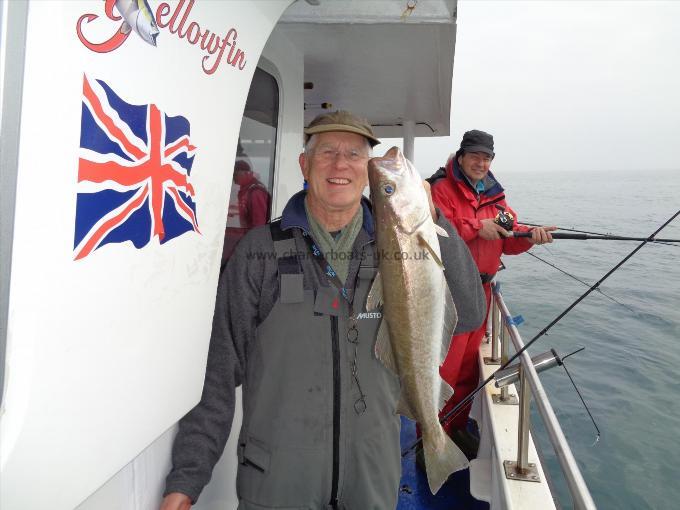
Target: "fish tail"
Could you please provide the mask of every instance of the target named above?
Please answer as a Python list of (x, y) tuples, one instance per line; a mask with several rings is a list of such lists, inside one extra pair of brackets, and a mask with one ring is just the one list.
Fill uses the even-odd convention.
[(447, 435), (442, 428), (436, 438), (428, 438), (423, 435), (423, 440), (424, 456), (429, 486), (432, 494), (436, 494), (452, 473), (466, 468), (470, 465), (467, 458), (464, 454)]

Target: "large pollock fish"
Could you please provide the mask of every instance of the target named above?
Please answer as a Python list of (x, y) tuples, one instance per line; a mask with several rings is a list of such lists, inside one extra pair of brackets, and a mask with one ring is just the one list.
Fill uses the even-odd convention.
[(446, 434), (438, 420), (438, 412), (453, 393), (452, 388), (440, 377), (438, 369), (446, 357), (457, 318), (455, 307), (444, 276), (437, 235), (448, 236), (432, 219), (427, 194), (422, 185), (422, 178), (397, 147), (393, 147), (384, 157), (371, 159), (368, 166), (370, 189), (376, 225), (376, 238), (379, 261), (379, 272), (367, 298), (367, 310), (377, 309), (383, 303), (383, 321), (379, 330), (375, 351), (382, 363), (400, 377), (402, 392), (397, 412), (419, 422), (422, 433), (425, 463), (431, 493), (436, 493), (452, 472), (468, 467), (468, 459)]

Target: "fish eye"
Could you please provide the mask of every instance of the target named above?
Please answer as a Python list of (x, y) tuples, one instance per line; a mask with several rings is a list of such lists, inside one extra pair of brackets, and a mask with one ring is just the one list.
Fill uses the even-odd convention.
[(394, 193), (395, 189), (395, 188), (391, 183), (387, 183), (383, 185), (383, 192), (387, 195), (391, 195)]

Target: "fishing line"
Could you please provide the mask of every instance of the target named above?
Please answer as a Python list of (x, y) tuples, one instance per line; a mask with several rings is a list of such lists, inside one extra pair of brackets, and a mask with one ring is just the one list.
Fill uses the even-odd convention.
[(676, 247), (680, 247), (680, 245), (667, 242), (659, 241), (652, 241), (652, 243), (658, 245), (662, 245)]
[[(544, 335), (576, 306), (595, 290), (608, 278), (650, 241), (680, 214), (680, 209), (675, 213), (653, 233), (636, 247), (610, 270), (599, 280), (580, 296), (536, 335), (522, 348), (497, 369), (499, 370), (505, 369), (534, 343)], [(439, 419), (440, 423), (444, 424), (461, 412), (464, 407), (473, 400), (476, 394), (494, 379), (494, 374), (492, 374), (452, 409)], [(403, 458), (405, 456), (422, 442), (422, 436), (401, 453)]]
[(586, 347), (582, 347), (561, 359), (561, 364), (570, 380), (583, 405), (589, 416), (597, 432), (596, 438), (591, 447), (598, 443), (600, 439), (601, 435), (600, 430), (581, 393), (577, 387), (564, 361), (566, 358), (583, 350)]
[[(550, 266), (573, 279), (586, 286), (589, 287), (591, 285), (584, 281), (562, 269), (540, 257), (528, 251), (527, 254)], [(607, 298), (615, 303), (624, 307), (634, 314), (636, 311), (627, 305), (606, 294), (600, 289), (598, 287), (597, 291), (603, 296)]]

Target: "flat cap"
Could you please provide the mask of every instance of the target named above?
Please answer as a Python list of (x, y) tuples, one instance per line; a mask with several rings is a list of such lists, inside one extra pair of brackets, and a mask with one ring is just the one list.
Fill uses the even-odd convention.
[(358, 134), (364, 136), (372, 147), (380, 144), (380, 140), (376, 138), (370, 125), (366, 120), (358, 117), (347, 111), (340, 111), (322, 114), (313, 119), (304, 131), (306, 136), (305, 141), (307, 141), (311, 135), (327, 132), (348, 132)]

